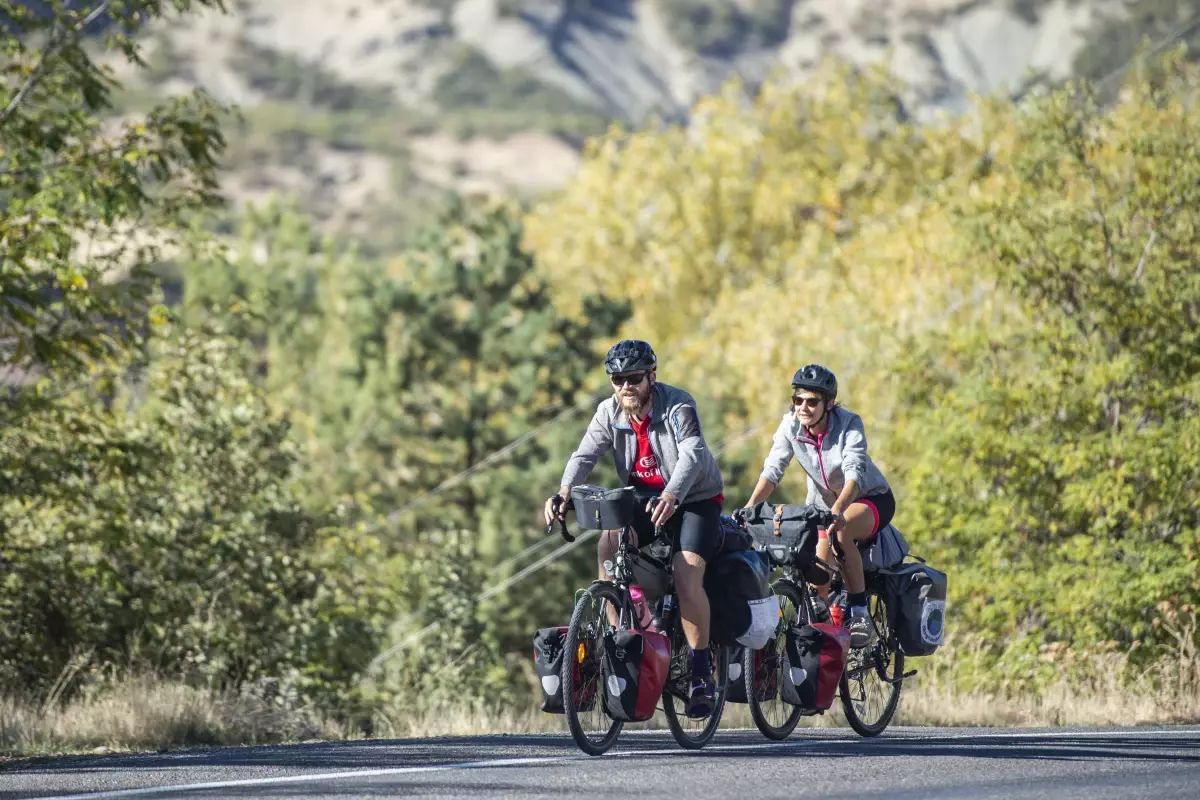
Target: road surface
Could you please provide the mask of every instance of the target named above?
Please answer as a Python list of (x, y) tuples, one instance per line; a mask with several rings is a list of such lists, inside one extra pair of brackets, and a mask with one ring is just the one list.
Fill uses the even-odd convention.
[(1008, 798), (1197, 800), (1200, 796), (1200, 726), (1168, 728), (1072, 729), (967, 729), (893, 728), (877, 739), (865, 740), (844, 729), (799, 729), (786, 743), (770, 743), (754, 731), (721, 731), (703, 752), (681, 751), (666, 732), (627, 729), (614, 749), (604, 757), (585, 757), (567, 735), (484, 736), (417, 740), (380, 740), (271, 747), (218, 748), (157, 755), (73, 757), (0, 769), (0, 798), (247, 798), (449, 797), (644, 798), (869, 798), (904, 800)]

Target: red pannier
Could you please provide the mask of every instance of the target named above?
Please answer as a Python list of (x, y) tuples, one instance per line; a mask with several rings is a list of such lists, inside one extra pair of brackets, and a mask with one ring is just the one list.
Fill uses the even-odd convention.
[(671, 658), (670, 642), (666, 636), (652, 631), (625, 630), (606, 633), (604, 641), (605, 708), (612, 719), (635, 722), (649, 720), (654, 714), (667, 677)]
[(788, 628), (786, 644), (786, 655), (780, 689), (781, 698), (786, 702), (812, 713), (822, 712), (832, 705), (846, 661), (850, 643), (850, 632), (845, 628), (826, 623), (816, 623)]

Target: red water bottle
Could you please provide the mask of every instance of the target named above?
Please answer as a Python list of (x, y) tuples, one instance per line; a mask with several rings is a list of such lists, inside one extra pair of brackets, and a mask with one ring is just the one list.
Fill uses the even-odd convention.
[(831, 619), (831, 623), (836, 627), (842, 627), (843, 623), (843, 610), (841, 602), (834, 600), (829, 607), (829, 611)]

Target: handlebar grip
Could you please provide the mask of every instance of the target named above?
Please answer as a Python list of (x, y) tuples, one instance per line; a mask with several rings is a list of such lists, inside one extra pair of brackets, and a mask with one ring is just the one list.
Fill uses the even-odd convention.
[[(661, 500), (661, 496), (656, 494), (651, 496), (648, 500), (647, 503), (648, 514), (653, 514)], [(664, 526), (661, 524), (654, 524), (654, 536), (657, 541), (659, 538)]]
[[(565, 516), (560, 516), (557, 520), (560, 526), (560, 534), (565, 541), (569, 543), (576, 541), (576, 538), (568, 532)], [(556, 494), (551, 499), (552, 508), (556, 514), (561, 515), (566, 507), (569, 505), (561, 496)], [(554, 525), (553, 519), (547, 527), (546, 532), (548, 536), (552, 532)]]
[(560, 533), (565, 542), (572, 543), (576, 541), (576, 537), (575, 537), (569, 533), (565, 519), (559, 519), (560, 527)]

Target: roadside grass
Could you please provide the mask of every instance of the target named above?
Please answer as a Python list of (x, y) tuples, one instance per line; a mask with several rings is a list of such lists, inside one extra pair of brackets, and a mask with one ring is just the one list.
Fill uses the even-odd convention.
[[(27, 699), (0, 696), (0, 756), (13, 757), (104, 751), (157, 751), (197, 746), (245, 745), (362, 738), (360, 733), (335, 718), (252, 694), (217, 693), (161, 678), (139, 677), (80, 695), (68, 702), (44, 704)], [(1168, 657), (1146, 670), (1133, 667), (1127, 654), (1111, 653), (1092, 657), (1087, 672), (1093, 678), (1055, 681), (1035, 696), (1021, 691), (988, 692), (965, 690), (953, 683), (950, 666), (955, 659), (974, 658), (971, 647), (950, 643), (930, 659), (913, 659), (908, 666), (922, 671), (907, 683), (893, 724), (918, 726), (1001, 727), (1176, 724), (1200, 722), (1200, 656), (1191, 635)], [(566, 733), (565, 717), (541, 713), (533, 702), (528, 707), (489, 710), (477, 704), (429, 704), (419, 709), (375, 710), (372, 726), (376, 739), (494, 734)], [(839, 702), (824, 715), (801, 718), (801, 727), (847, 727)], [(746, 706), (728, 703), (721, 728), (754, 728)], [(665, 729), (665, 716), (658, 714), (650, 721), (627, 728)]]

